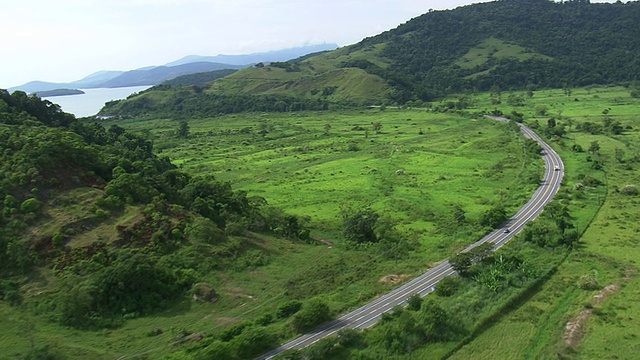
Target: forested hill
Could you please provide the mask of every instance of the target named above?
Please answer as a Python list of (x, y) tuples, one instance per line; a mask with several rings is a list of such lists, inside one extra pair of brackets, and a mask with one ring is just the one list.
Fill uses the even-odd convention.
[(208, 115), (249, 110), (270, 111), (331, 108), (337, 106), (388, 103), (404, 104), (409, 101), (431, 101), (450, 93), (492, 89), (556, 88), (637, 81), (640, 72), (640, 4), (636, 1), (611, 4), (592, 4), (587, 1), (568, 1), (561, 3), (544, 0), (504, 0), (460, 7), (452, 10), (431, 11), (377, 36), (365, 39), (357, 44), (307, 58), (245, 69), (201, 87), (156, 88), (126, 101), (111, 104), (103, 110), (103, 114), (136, 115), (155, 112), (180, 116)]
[(637, 1), (612, 4), (591, 4), (584, 0), (560, 3), (544, 0), (506, 0), (461, 7), (451, 11), (439, 11), (427, 13), (377, 37), (364, 40), (357, 46), (364, 47), (373, 44), (386, 43), (382, 56), (391, 59), (390, 72), (406, 77), (406, 88), (414, 91), (404, 97), (416, 96), (426, 99), (446, 92), (473, 89), (487, 90), (495, 85), (505, 89), (522, 88), (526, 86), (555, 87), (603, 84), (637, 80), (640, 73), (640, 5)]
[[(97, 328), (117, 326), (128, 318), (145, 315), (173, 304), (174, 300), (180, 299), (215, 266), (228, 266), (245, 253), (247, 240), (242, 236), (249, 231), (276, 235), (294, 241), (307, 240), (308, 232), (298, 219), (266, 204), (265, 198), (248, 198), (245, 192), (232, 190), (229, 183), (217, 181), (213, 177), (196, 178), (178, 170), (167, 159), (155, 156), (151, 142), (116, 125), (106, 128), (97, 123), (82, 123), (49, 101), (17, 91), (13, 93), (0, 89), (0, 237), (0, 298), (15, 307), (24, 301), (44, 311), (47, 320), (77, 328)], [(33, 280), (45, 273), (50, 281)]]

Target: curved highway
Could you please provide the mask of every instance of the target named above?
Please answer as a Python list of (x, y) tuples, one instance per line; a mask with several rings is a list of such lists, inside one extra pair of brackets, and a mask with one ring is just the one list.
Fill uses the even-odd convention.
[[(343, 328), (365, 329), (375, 324), (383, 314), (398, 305), (404, 305), (410, 296), (417, 294), (423, 296), (435, 290), (435, 284), (445, 277), (456, 273), (447, 260), (443, 262), (421, 275), (365, 305), (346, 314), (335, 320), (325, 324), (312, 332), (301, 336), (255, 359), (258, 360), (267, 360), (289, 349), (300, 349), (313, 344), (323, 338), (329, 336), (334, 335)], [(492, 243), (495, 251), (520, 232), (528, 222), (534, 220), (552, 199), (559, 189), (564, 175), (564, 165), (559, 155), (533, 131), (522, 124), (518, 124), (522, 133), (528, 138), (532, 139), (539, 143), (542, 148), (541, 155), (545, 162), (546, 169), (542, 182), (530, 200), (512, 217), (499, 229), (493, 231), (462, 251), (465, 252), (487, 242)], [(503, 117), (487, 116), (489, 118), (500, 121), (511, 121)]]

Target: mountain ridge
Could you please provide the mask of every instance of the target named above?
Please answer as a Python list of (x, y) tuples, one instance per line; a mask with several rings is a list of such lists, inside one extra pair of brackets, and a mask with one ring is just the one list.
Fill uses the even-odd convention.
[(221, 55), (211, 56), (189, 55), (178, 60), (159, 66), (149, 66), (127, 71), (101, 70), (86, 76), (82, 79), (70, 82), (60, 83), (41, 81), (31, 81), (24, 84), (6, 89), (10, 92), (20, 90), (29, 93), (48, 91), (64, 88), (99, 88), (104, 87), (108, 88), (147, 85), (156, 85), (182, 75), (226, 69), (239, 69), (247, 67), (259, 62), (270, 62), (291, 60), (307, 54), (336, 48), (337, 44), (325, 44), (312, 45), (271, 51), (237, 55)]
[(186, 56), (178, 60), (165, 64), (165, 66), (173, 66), (196, 62), (213, 62), (234, 65), (241, 65), (254, 64), (262, 62), (288, 61), (307, 54), (324, 51), (335, 50), (339, 45), (332, 43), (324, 43), (322, 44), (310, 45), (266, 52), (262, 52), (246, 54), (232, 55), (220, 54), (213, 56), (191, 55)]

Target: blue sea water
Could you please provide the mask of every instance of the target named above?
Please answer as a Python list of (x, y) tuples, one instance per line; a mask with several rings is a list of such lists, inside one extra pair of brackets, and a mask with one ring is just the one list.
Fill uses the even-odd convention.
[(46, 99), (61, 106), (63, 111), (73, 114), (77, 117), (86, 117), (96, 115), (106, 102), (119, 99), (123, 99), (134, 93), (148, 89), (151, 86), (135, 86), (133, 87), (109, 88), (79, 89), (86, 94), (49, 97), (43, 97)]

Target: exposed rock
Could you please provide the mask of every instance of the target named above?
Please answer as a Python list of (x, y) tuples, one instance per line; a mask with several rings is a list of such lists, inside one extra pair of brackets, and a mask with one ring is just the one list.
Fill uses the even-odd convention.
[(206, 283), (197, 283), (192, 287), (191, 292), (195, 301), (208, 302), (215, 303), (219, 298), (218, 294), (217, 294), (212, 286)]
[(399, 275), (392, 274), (382, 277), (379, 281), (380, 283), (385, 284), (389, 284), (393, 285), (397, 284), (411, 276), (407, 274)]

